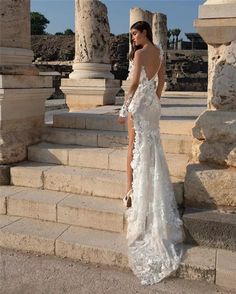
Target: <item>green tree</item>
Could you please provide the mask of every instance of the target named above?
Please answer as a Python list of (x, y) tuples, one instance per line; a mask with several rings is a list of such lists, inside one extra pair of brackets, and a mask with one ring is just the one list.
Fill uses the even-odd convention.
[(36, 12), (31, 12), (31, 35), (39, 35), (48, 34), (45, 31), (45, 30), (47, 26), (50, 22), (45, 16), (40, 13)]
[(56, 32), (55, 35), (65, 35), (61, 32)]
[(74, 35), (74, 33), (71, 29), (67, 29), (64, 31), (64, 35)]
[(178, 37), (181, 31), (179, 28), (176, 28), (172, 30), (172, 35), (176, 37), (175, 40), (175, 47), (174, 45), (175, 49), (177, 49), (178, 39)]
[(172, 34), (172, 31), (169, 29), (168, 28), (167, 35), (167, 48), (171, 47), (170, 46), (170, 38)]

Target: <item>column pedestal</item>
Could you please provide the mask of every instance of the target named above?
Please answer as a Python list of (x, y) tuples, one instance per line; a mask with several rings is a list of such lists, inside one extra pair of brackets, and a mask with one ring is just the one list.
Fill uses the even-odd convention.
[(115, 96), (117, 92), (118, 92), (120, 88), (120, 84), (118, 80), (110, 79), (91, 79), (93, 78), (85, 79), (81, 79), (62, 79), (61, 87), (62, 91), (66, 94), (66, 102), (69, 108), (69, 111), (72, 112), (78, 111), (84, 109), (92, 108), (104, 105), (115, 105)]

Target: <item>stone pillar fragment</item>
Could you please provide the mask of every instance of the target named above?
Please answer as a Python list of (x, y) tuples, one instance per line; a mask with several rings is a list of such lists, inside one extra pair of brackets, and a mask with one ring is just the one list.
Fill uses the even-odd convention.
[(154, 13), (153, 16), (152, 22), (153, 40), (155, 44), (161, 44), (164, 51), (166, 52), (167, 48), (167, 17), (165, 14), (159, 13)]
[(152, 23), (153, 13), (147, 10), (144, 10), (138, 7), (134, 7), (130, 9), (130, 27), (135, 23), (139, 21), (144, 21), (148, 22), (151, 27), (152, 27)]
[(110, 71), (111, 70), (109, 46), (110, 32), (106, 6), (101, 2), (97, 0), (75, 0), (75, 57), (73, 65), (73, 72), (69, 75), (69, 79), (62, 79), (61, 86), (62, 91), (66, 94), (66, 102), (69, 108), (70, 112), (106, 104), (115, 104), (115, 95), (119, 90), (119, 81), (115, 81), (113, 76)]
[(44, 125), (45, 99), (50, 96), (53, 91), (51, 78), (39, 76), (39, 72), (36, 67), (32, 64), (33, 54), (31, 49), (30, 34), (30, 0), (1, 0), (0, 7), (0, 164), (1, 166), (21, 161), (27, 158), (27, 146), (40, 141)]
[(194, 22), (197, 30), (208, 44), (209, 57), (208, 66), (208, 109), (202, 113), (196, 121), (192, 131), (193, 135), (192, 156), (192, 162), (187, 168), (187, 172), (185, 182), (185, 196), (187, 205), (197, 207), (205, 207), (222, 208), (228, 211), (236, 211), (236, 188), (235, 184), (236, 174), (236, 70), (236, 0), (222, 0), (208, 1), (199, 8), (199, 19)]

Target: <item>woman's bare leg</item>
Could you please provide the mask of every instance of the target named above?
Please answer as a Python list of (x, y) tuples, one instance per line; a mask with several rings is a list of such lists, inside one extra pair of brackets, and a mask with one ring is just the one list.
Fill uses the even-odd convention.
[(133, 172), (132, 168), (130, 164), (132, 160), (133, 156), (133, 152), (134, 142), (135, 131), (133, 127), (133, 122), (132, 115), (129, 111), (128, 113), (128, 146), (127, 163), (127, 193), (132, 187), (133, 176)]

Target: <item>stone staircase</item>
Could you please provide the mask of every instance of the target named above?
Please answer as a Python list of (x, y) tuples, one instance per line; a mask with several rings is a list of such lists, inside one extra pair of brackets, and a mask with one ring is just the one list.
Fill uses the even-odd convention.
[[(125, 209), (121, 201), (126, 191), (127, 125), (119, 125), (116, 120), (119, 107), (113, 105), (76, 113), (65, 113), (54, 115), (53, 124), (46, 127), (43, 142), (28, 147), (28, 160), (15, 165), (11, 169), (11, 186), (0, 186), (0, 246), (4, 247), (72, 258), (83, 261), (117, 266), (129, 269), (127, 255), (126, 234), (127, 224), (124, 213)], [(184, 259), (175, 276), (191, 279), (205, 280), (212, 283), (219, 281), (219, 284), (224, 284), (224, 276), (227, 272), (224, 267), (225, 256), (236, 259), (235, 255), (226, 249), (235, 250), (235, 238), (236, 218), (230, 214), (226, 220), (213, 212), (192, 211), (184, 212), (183, 217), (187, 232)], [(183, 184), (186, 167), (191, 149), (191, 129), (194, 121), (193, 117), (182, 120), (172, 116), (172, 119), (162, 119), (160, 124), (163, 144), (169, 168), (177, 202), (180, 209), (184, 206), (184, 189)], [(211, 230), (217, 231), (220, 221), (220, 231), (212, 237)], [(228, 238), (230, 233), (233, 238)], [(210, 229), (205, 230), (205, 226)]]

